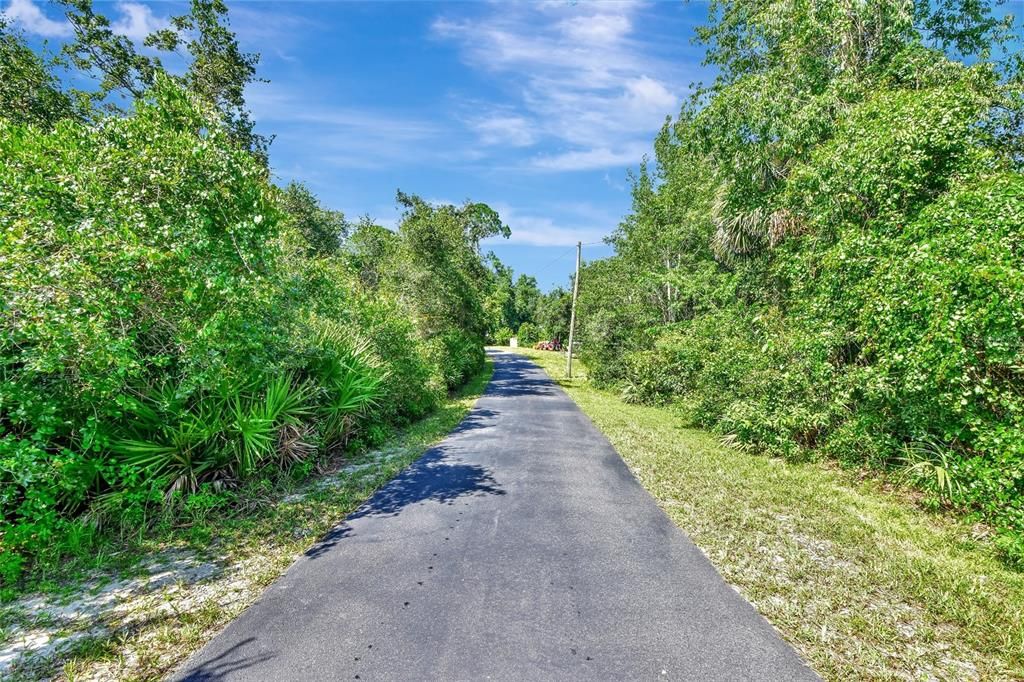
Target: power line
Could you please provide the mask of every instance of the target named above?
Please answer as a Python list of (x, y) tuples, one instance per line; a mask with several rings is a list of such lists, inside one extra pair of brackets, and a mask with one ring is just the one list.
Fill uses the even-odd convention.
[[(545, 271), (560, 260), (571, 254), (575, 247), (570, 247), (547, 262), (536, 271), (538, 274)], [(595, 241), (597, 242), (580, 243), (580, 246), (604, 245), (604, 241)]]
[(554, 258), (548, 261), (547, 263), (534, 272), (537, 274), (544, 272), (548, 269), (558, 261), (564, 258), (569, 255), (574, 251), (576, 247), (570, 247), (570, 248), (561, 253)]

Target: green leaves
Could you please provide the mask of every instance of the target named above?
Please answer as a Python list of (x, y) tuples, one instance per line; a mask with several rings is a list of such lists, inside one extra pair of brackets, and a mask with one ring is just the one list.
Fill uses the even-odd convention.
[[(106, 118), (93, 126), (61, 120), (52, 131), (0, 120), (0, 288), (4, 293), (0, 316), (0, 531), (13, 551), (36, 553), (77, 514), (93, 509), (95, 518), (145, 525), (158, 501), (189, 494), (208, 483), (224, 487), (328, 455), (327, 446), (342, 448), (375, 422), (390, 423), (425, 414), (446, 387), (460, 384), (483, 361), (479, 337), (452, 332), (446, 317), (442, 329), (460, 341), (438, 345), (422, 342), (410, 308), (399, 304), (397, 294), (363, 291), (358, 273), (337, 249), (337, 215), (321, 215), (310, 194), (294, 189), (290, 195), (314, 213), (296, 208), (266, 184), (264, 172), (195, 98), (160, 76), (130, 118)], [(466, 281), (478, 259), (455, 221), (459, 258), (425, 226), (420, 239), (445, 259), (428, 267), (441, 280), (453, 271)], [(455, 296), (447, 286), (429, 298), (436, 309), (456, 310), (462, 297), (477, 296), (471, 287)], [(298, 249), (293, 238), (305, 228), (307, 233)], [(300, 220), (322, 221), (310, 228), (295, 225)], [(465, 324), (478, 325), (470, 307)]]
[(133, 111), (108, 115), (92, 109), (86, 124), (43, 62), (0, 25), (0, 407), (0, 578), (14, 581), (29, 557), (59, 557), (64, 539), (78, 547), (96, 522), (141, 532), (160, 509), (172, 514), (205, 486), (217, 489), (216, 504), (227, 503), (229, 487), (263, 478), (266, 487), (286, 469), (308, 472), (343, 449), (358, 449), (390, 427), (424, 415), (481, 367), (488, 320), (483, 304), (491, 274), (478, 250), (480, 240), (509, 231), (485, 204), (433, 207), (415, 197), (399, 196), (408, 209), (399, 234), (363, 221), (351, 239), (343, 214), (326, 209), (300, 184), (281, 189), (268, 185), (263, 138), (255, 134), (244, 106), (244, 87), (253, 77), (257, 56), (239, 52), (221, 0), (194, 0), (190, 12), (147, 40), (147, 47), (188, 52), (192, 59), (185, 74), (169, 76), (152, 55), (142, 55), (84, 0), (66, 0), (77, 36), (66, 52), (72, 64), (102, 78), (97, 100), (118, 89), (134, 95)]
[[(721, 431), (737, 446), (793, 459), (824, 454), (852, 463), (898, 468), (938, 498), (995, 525), (1014, 538), (1024, 537), (1024, 317), (1024, 193), (1020, 133), (1024, 112), (1018, 84), (985, 56), (1004, 23), (992, 19), (989, 4), (971, 1), (869, 2), (714, 2), (711, 25), (699, 33), (721, 75), (662, 130), (655, 143), (657, 165), (643, 167), (633, 186), (633, 210), (613, 236), (616, 257), (586, 267), (580, 301), (582, 347), (594, 382), (617, 386), (631, 402), (675, 402), (687, 421)], [(977, 54), (970, 65), (954, 60), (937, 45)]]
[(953, 470), (956, 456), (940, 444), (926, 441), (908, 444), (904, 446), (903, 466), (902, 477), (911, 480), (919, 486), (935, 493), (942, 502), (948, 503), (960, 497), (963, 487)]
[[(129, 435), (113, 439), (111, 449), (123, 464), (166, 482), (166, 492), (194, 493), (203, 482), (228, 483), (249, 477), (270, 463), (276, 463), (280, 432), (290, 426), (289, 435), (315, 418), (319, 405), (329, 402), (311, 383), (297, 381), (293, 374), (281, 374), (243, 388), (183, 397), (181, 392), (166, 386), (133, 403), (130, 418), (125, 427)], [(311, 456), (314, 450), (305, 449)]]
[(32, 124), (48, 130), (62, 119), (76, 119), (80, 115), (71, 97), (63, 91), (57, 79), (47, 68), (47, 64), (28, 47), (22, 37), (6, 24), (6, 19), (0, 16), (0, 115), (16, 123)]
[(354, 367), (347, 365), (339, 365), (331, 380), (324, 388), (325, 398), (320, 411), (323, 418), (323, 432), (328, 441), (345, 441), (350, 434), (350, 428), (355, 418), (365, 411), (377, 405), (380, 395), (381, 378), (361, 367)]
[[(262, 167), (266, 168), (269, 140), (254, 132), (254, 123), (245, 105), (244, 92), (247, 85), (255, 80), (259, 54), (241, 52), (236, 37), (228, 25), (228, 8), (222, 0), (191, 0), (189, 14), (171, 17), (168, 27), (157, 30), (143, 40), (149, 54), (141, 53), (131, 39), (116, 32), (107, 17), (95, 11), (92, 0), (59, 0), (65, 7), (68, 20), (74, 29), (74, 39), (66, 44), (63, 50), (68, 62), (84, 76), (99, 79), (99, 89), (93, 93), (77, 93), (102, 111), (120, 113), (119, 107), (111, 102), (111, 93), (121, 93), (138, 102), (161, 80), (172, 81), (197, 99), (227, 133), (237, 148), (250, 152)], [(188, 65), (184, 74), (173, 73), (165, 69), (155, 51), (171, 53), (180, 58), (187, 54)]]
[(341, 212), (328, 210), (322, 207), (314, 195), (303, 184), (291, 183), (279, 193), (278, 202), (287, 217), (288, 227), (296, 231), (304, 242), (304, 249), (309, 256), (326, 255), (334, 255), (338, 253), (343, 238), (347, 236), (349, 226)]

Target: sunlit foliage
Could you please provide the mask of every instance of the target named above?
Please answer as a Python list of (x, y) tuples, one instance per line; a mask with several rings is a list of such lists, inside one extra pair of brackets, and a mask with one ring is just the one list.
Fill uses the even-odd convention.
[[(1024, 561), (1024, 283), (1024, 177), (1021, 173), (1022, 89), (1008, 24), (980, 2), (759, 2), (740, 0), (712, 3), (709, 23), (699, 34), (721, 76), (695, 96), (656, 138), (656, 158), (635, 178), (633, 210), (611, 239), (617, 256), (585, 268), (581, 298), (582, 344), (595, 380), (619, 386), (630, 401), (679, 403), (692, 422), (716, 428), (739, 446), (797, 459), (826, 454), (853, 463), (900, 468), (911, 451), (916, 482), (935, 491), (935, 502), (956, 506), (1000, 527), (1008, 559)], [(918, 474), (942, 471), (929, 484)]]

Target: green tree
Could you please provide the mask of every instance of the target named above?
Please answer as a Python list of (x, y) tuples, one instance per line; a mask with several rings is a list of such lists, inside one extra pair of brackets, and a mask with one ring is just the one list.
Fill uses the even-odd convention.
[(229, 27), (228, 7), (223, 0), (191, 0), (191, 10), (189, 14), (174, 17), (170, 20), (172, 28), (159, 31), (146, 40), (146, 44), (167, 51), (179, 52), (183, 48), (192, 59), (182, 79), (183, 85), (217, 110), (234, 140), (243, 148), (250, 150), (266, 166), (269, 140), (254, 132), (255, 124), (246, 106), (245, 90), (248, 85), (257, 81), (256, 70), (260, 58), (257, 53), (246, 53), (241, 50), (236, 37)]
[(396, 233), (375, 223), (368, 217), (363, 217), (356, 225), (344, 248), (350, 263), (357, 273), (364, 286), (373, 292), (395, 279), (393, 275), (400, 243), (400, 238)]
[(109, 99), (113, 94), (122, 100), (128, 100), (129, 109), (132, 101), (140, 99), (148, 89), (154, 86), (158, 74), (165, 72), (158, 57), (139, 54), (130, 38), (115, 33), (108, 18), (94, 11), (92, 0), (60, 0), (66, 10), (66, 15), (74, 31), (74, 39), (64, 46), (63, 52), (71, 66), (78, 69), (84, 75), (99, 78), (98, 89), (90, 93), (78, 91), (84, 98), (100, 105), (102, 110), (108, 112), (123, 112), (124, 108)]
[(308, 256), (337, 254), (343, 239), (348, 235), (349, 227), (342, 212), (324, 208), (306, 186), (300, 183), (292, 182), (278, 192), (278, 203), (292, 227), (297, 230), (305, 242)]
[(538, 306), (542, 295), (534, 277), (523, 274), (518, 277), (512, 287), (512, 296), (514, 303), (514, 315), (511, 326), (516, 329), (525, 322), (532, 322), (536, 319)]
[(498, 213), (485, 204), (468, 202), (458, 209), (459, 219), (463, 227), (466, 241), (474, 246), (475, 250), (479, 253), (480, 242), (488, 238), (496, 236), (509, 237), (511, 232), (509, 227), (502, 222)]
[(947, 472), (962, 484), (941, 500), (978, 511), (1015, 538), (1004, 546), (1020, 548), (1024, 521), (1019, 471), (1024, 458), (1022, 427), (1021, 380), (1010, 357), (1024, 347), (1020, 261), (1021, 194), (1024, 100), (1012, 48), (1005, 43), (1010, 19), (994, 19), (990, 3), (968, 0), (891, 2), (887, 0), (807, 2), (730, 0), (712, 3), (709, 24), (698, 33), (720, 75), (666, 124), (655, 140), (655, 156), (634, 179), (632, 210), (612, 236), (613, 258), (585, 266), (578, 308), (582, 346), (593, 379), (620, 387), (627, 399), (653, 402), (678, 401), (690, 421), (729, 434), (735, 441), (773, 454), (800, 458), (813, 449), (852, 462), (891, 466), (903, 457), (935, 457), (923, 470)]
[(122, 110), (111, 96), (132, 100), (140, 98), (147, 89), (153, 86), (158, 74), (167, 75), (192, 92), (202, 101), (214, 109), (236, 143), (253, 154), (266, 166), (269, 140), (255, 132), (254, 123), (245, 105), (244, 92), (246, 87), (257, 80), (256, 69), (260, 55), (241, 51), (235, 36), (229, 27), (228, 9), (223, 0), (190, 0), (190, 13), (170, 18), (170, 28), (158, 30), (145, 38), (144, 45), (159, 51), (188, 55), (189, 63), (184, 75), (169, 74), (157, 56), (141, 54), (130, 39), (115, 32), (108, 18), (95, 11), (92, 0), (59, 0), (67, 9), (66, 14), (74, 30), (74, 39), (64, 47), (69, 63), (85, 74), (99, 76), (99, 88), (86, 96), (109, 112)]
[(489, 275), (484, 305), (488, 321), (488, 337), (496, 341), (499, 337), (498, 331), (512, 328), (515, 316), (515, 301), (513, 287), (513, 280), (514, 274), (512, 269), (503, 264), (497, 256), (492, 252), (487, 254), (485, 260), (489, 271)]
[(449, 205), (433, 206), (414, 195), (399, 192), (397, 198), (404, 211), (398, 230), (402, 245), (401, 261), (411, 266), (396, 274), (402, 279), (404, 297), (411, 301), (425, 336), (429, 338), (452, 326), (481, 340), (488, 331), (488, 322), (483, 306), (483, 286), (487, 280), (487, 269), (479, 253), (479, 240), (496, 233), (500, 225), (497, 215), (483, 204), (466, 203), (462, 208)]
[(21, 35), (6, 24), (5, 20), (0, 15), (0, 116), (17, 123), (27, 123), (50, 129), (58, 120), (79, 118), (72, 99), (62, 89), (58, 81), (42, 58), (34, 53), (25, 43)]
[(540, 340), (557, 340), (561, 341), (567, 339), (571, 310), (571, 293), (557, 286), (551, 291), (542, 295), (537, 307), (535, 322), (538, 328)]

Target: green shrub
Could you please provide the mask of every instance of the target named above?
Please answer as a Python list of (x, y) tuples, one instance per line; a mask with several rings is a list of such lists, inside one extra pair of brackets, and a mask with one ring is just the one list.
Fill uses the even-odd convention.
[(357, 312), (358, 327), (368, 344), (367, 351), (372, 357), (372, 364), (380, 368), (382, 378), (380, 387), (382, 392), (375, 414), (386, 423), (402, 423), (422, 417), (437, 405), (445, 393), (445, 385), (437, 379), (431, 365), (427, 350), (417, 339), (415, 326), (396, 303), (387, 300), (377, 301), (365, 297), (360, 300)]
[(515, 332), (509, 327), (505, 326), (496, 330), (493, 335), (494, 343), (500, 346), (508, 346), (511, 338), (515, 336)]
[(540, 340), (538, 327), (530, 322), (522, 322), (516, 335), (519, 344), (524, 347), (528, 347), (532, 346)]
[[(134, 417), (133, 407), (151, 386), (172, 382), (181, 401), (202, 401), (204, 393), (249, 382), (281, 365), (287, 338), (274, 283), (279, 258), (275, 243), (277, 214), (267, 195), (262, 169), (175, 87), (163, 81), (129, 118), (108, 118), (92, 126), (62, 120), (52, 132), (0, 120), (0, 194), (3, 260), (0, 282), (4, 294), (0, 332), (0, 433), (6, 446), (5, 460), (18, 459), (22, 464), (5, 468), (3, 488), (15, 490), (5, 502), (4, 546), (37, 547), (62, 526), (62, 515), (81, 509), (89, 496), (118, 484), (110, 445)], [(28, 473), (23, 467), (27, 459), (37, 460)]]
[(847, 463), (888, 469), (924, 490), (934, 506), (953, 507), (998, 527), (1007, 558), (1017, 553), (1024, 528), (1024, 184), (1019, 147), (1020, 89), (983, 62), (967, 67), (908, 39), (853, 82), (844, 69), (818, 83), (824, 72), (804, 73), (808, 82), (794, 81), (795, 63), (745, 72), (708, 94), (706, 107), (685, 111), (656, 140), (658, 168), (642, 170), (634, 186), (634, 208), (613, 238), (618, 255), (585, 268), (580, 303), (585, 358), (595, 383), (617, 386), (631, 402), (677, 403), (690, 422), (717, 431), (738, 447), (794, 459), (826, 454)]
[[(0, 121), (0, 148), (6, 161), (0, 174), (5, 263), (0, 279), (5, 295), (2, 345), (4, 412), (13, 430), (46, 439), (89, 440), (87, 418), (116, 423), (123, 416), (126, 388), (146, 385), (153, 376), (177, 375), (181, 391), (246, 379), (276, 366), (285, 340), (274, 299), (276, 212), (265, 196), (261, 170), (244, 152), (237, 151), (215, 125), (211, 128), (183, 94), (166, 84), (129, 119), (106, 119), (95, 128), (62, 121), (52, 134)], [(205, 136), (190, 132), (206, 128)]]
[(665, 404), (681, 392), (678, 370), (675, 366), (671, 353), (656, 350), (654, 351), (636, 351), (628, 354), (625, 359), (625, 368), (623, 380), (622, 396), (626, 402), (648, 404)]
[[(265, 169), (189, 96), (163, 78), (131, 116), (102, 118), (92, 126), (65, 119), (49, 130), (0, 120), (0, 263), (0, 515), (0, 580), (10, 585), (32, 561), (88, 551), (98, 530), (134, 534), (176, 513), (200, 520), (214, 508), (236, 502), (229, 490), (263, 491), (283, 472), (309, 473), (331, 451), (379, 442), (393, 424), (422, 416), (482, 367), (481, 339), (457, 326), (445, 327), (426, 341), (411, 312), (393, 292), (370, 291), (331, 237), (345, 225), (341, 215), (322, 210), (308, 192), (275, 192), (266, 181)], [(447, 304), (443, 291), (430, 301), (440, 307)]]
[[(501, 266), (481, 254), (480, 241), (510, 232), (487, 205), (435, 206), (399, 191), (405, 212), (396, 233), (363, 221), (348, 244), (351, 226), (340, 212), (327, 209), (302, 185), (270, 186), (264, 144), (252, 132), (241, 89), (253, 76), (254, 55), (239, 55), (220, 11), (196, 30), (214, 29), (225, 40), (212, 48), (241, 70), (204, 87), (211, 60), (196, 58), (181, 79), (129, 50), (99, 64), (87, 47), (108, 45), (94, 35), (71, 48), (104, 79), (98, 102), (107, 91), (111, 76), (134, 93), (149, 86), (130, 112), (66, 95), (46, 64), (0, 22), (0, 157), (0, 539), (0, 581), (7, 586), (34, 560), (87, 551), (98, 532), (134, 533), (179, 514), (194, 518), (199, 535), (210, 509), (237, 501), (230, 489), (263, 495), (282, 476), (297, 477), (316, 469), (333, 451), (380, 442), (396, 425), (424, 415), (482, 367), (482, 339), (490, 325), (483, 303)], [(537, 284), (524, 280), (522, 302), (525, 311)]]
[(890, 254), (862, 289), (866, 304), (861, 326), (874, 358), (868, 381), (887, 383), (887, 392), (875, 395), (873, 409), (898, 415), (898, 427), (909, 436), (931, 434), (954, 447), (962, 456), (998, 459), (1006, 463), (1001, 476), (1011, 495), (1024, 493), (1021, 465), (1024, 461), (1024, 378), (1020, 364), (1024, 353), (1024, 182), (1024, 176), (1009, 172), (961, 186), (927, 208), (889, 247)]
[(463, 384), (483, 366), (486, 357), (480, 340), (458, 330), (451, 330), (427, 342), (429, 355), (439, 377), (444, 383), (447, 390), (451, 390)]
[(191, 493), (207, 482), (222, 484), (249, 476), (275, 457), (286, 457), (285, 465), (296, 458), (296, 452), (307, 452), (316, 448), (280, 447), (290, 428), (304, 433), (318, 403), (330, 404), (331, 396), (309, 384), (297, 382), (291, 375), (281, 374), (263, 383), (212, 394), (185, 396), (171, 385), (134, 402), (129, 409), (132, 416), (128, 427), (132, 437), (114, 439), (110, 449), (124, 465), (166, 482), (168, 493), (179, 491)]

